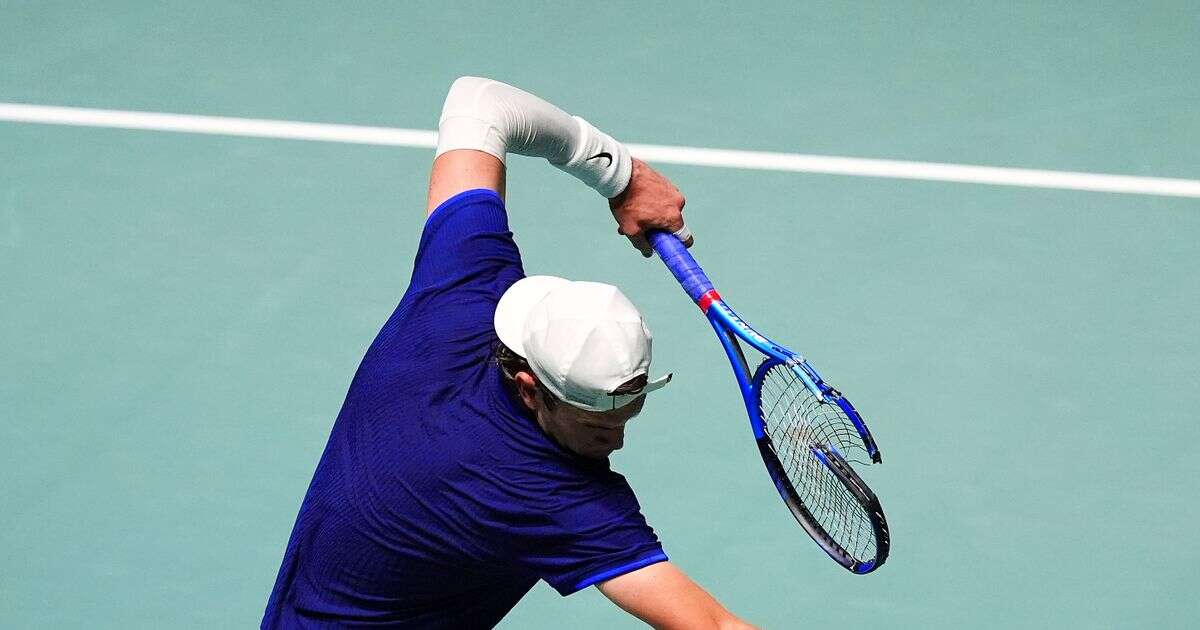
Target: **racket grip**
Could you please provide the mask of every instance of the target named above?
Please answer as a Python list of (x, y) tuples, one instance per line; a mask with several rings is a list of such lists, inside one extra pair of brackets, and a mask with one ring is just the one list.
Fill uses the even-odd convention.
[(655, 230), (648, 233), (650, 242), (665, 264), (682, 286), (691, 299), (698, 302), (703, 295), (714, 288), (701, 267), (688, 251), (682, 241), (672, 234), (662, 231)]

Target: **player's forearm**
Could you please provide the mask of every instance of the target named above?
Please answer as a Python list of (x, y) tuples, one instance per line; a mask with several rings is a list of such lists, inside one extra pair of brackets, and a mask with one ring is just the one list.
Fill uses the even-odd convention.
[(674, 615), (654, 618), (640, 618), (656, 630), (759, 630), (754, 626), (749, 624), (723, 609), (718, 610), (706, 611), (691, 610)]
[(741, 630), (754, 628), (731, 613), (672, 563), (660, 562), (598, 584), (598, 590), (620, 607), (658, 630)]
[(656, 616), (649, 615), (641, 619), (657, 630), (758, 630), (756, 627), (742, 620), (725, 609), (717, 602), (709, 597), (708, 601), (699, 601), (691, 603), (687, 608), (679, 607), (665, 615), (660, 614)]
[(627, 188), (632, 172), (632, 160), (628, 149), (581, 118), (569, 114), (540, 98), (510, 85), (480, 77), (462, 77), (454, 82), (446, 98), (439, 123), (438, 156), (452, 150), (469, 149), (486, 152), (503, 162), (508, 152), (545, 158), (552, 164), (579, 179), (608, 198), (616, 197)]

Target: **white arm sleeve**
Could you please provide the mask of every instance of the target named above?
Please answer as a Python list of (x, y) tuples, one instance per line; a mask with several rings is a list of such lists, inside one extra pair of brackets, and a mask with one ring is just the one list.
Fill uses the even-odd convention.
[(446, 98), (439, 122), (438, 155), (454, 149), (472, 149), (486, 152), (504, 161), (507, 152), (544, 158), (560, 169), (576, 177), (609, 199), (623, 192), (631, 177), (632, 160), (627, 148), (583, 119), (569, 114), (540, 98), (507, 84), (479, 77), (461, 77), (453, 83)]

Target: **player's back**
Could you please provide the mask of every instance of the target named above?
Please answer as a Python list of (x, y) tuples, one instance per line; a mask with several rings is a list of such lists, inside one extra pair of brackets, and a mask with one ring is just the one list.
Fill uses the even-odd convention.
[(486, 465), (483, 444), (502, 450), (494, 428), (466, 405), (442, 404), (437, 418), (410, 417), (404, 422), (394, 422), (396, 408), (417, 406), (413, 399), (456, 401), (471, 399), (483, 383), (474, 376), (465, 383), (421, 388), (417, 395), (400, 395), (395, 402), (361, 414), (342, 415), (337, 422), (299, 516), (288, 553), (291, 574), (277, 585), (279, 605), (307, 618), (393, 622), (406, 626), (487, 626), (495, 622), (537, 581), (535, 575), (524, 575), (498, 543), (498, 536), (507, 526), (504, 510), (488, 503), (496, 492), (482, 486), (502, 483)]
[(499, 296), (524, 274), (499, 196), (489, 191), (467, 191), (444, 204), (427, 221), (409, 289), (368, 350), (352, 382), (298, 516), (262, 625), (266, 628), (362, 625), (377, 627), (491, 627), (541, 578), (564, 594), (583, 588), (591, 577), (620, 566), (666, 558), (623, 477), (610, 470), (607, 461), (589, 461), (560, 447), (541, 430), (532, 414), (510, 395), (492, 355), (498, 341), (491, 323)]

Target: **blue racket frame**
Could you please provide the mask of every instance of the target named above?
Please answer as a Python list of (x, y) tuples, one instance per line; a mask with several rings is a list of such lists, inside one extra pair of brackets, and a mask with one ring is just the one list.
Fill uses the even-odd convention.
[[(702, 269), (679, 239), (664, 232), (650, 232), (650, 240), (656, 251), (692, 300), (698, 304), (713, 328), (727, 353), (739, 384), (756, 439), (765, 436), (765, 428), (757, 405), (758, 393), (767, 370), (780, 363), (787, 364), (819, 401), (836, 403), (846, 414), (857, 430), (873, 462), (879, 463), (881, 459), (878, 449), (862, 417), (849, 401), (824, 381), (814, 367), (799, 354), (761, 335), (732, 310), (720, 297)], [(729, 332), (750, 345), (768, 358), (751, 374), (743, 352)]]
[[(815, 369), (800, 355), (758, 333), (724, 302), (702, 269), (679, 239), (665, 232), (653, 231), (647, 234), (651, 244), (688, 295), (702, 310), (725, 350), (739, 386), (753, 433), (766, 466), (779, 494), (803, 528), (831, 558), (854, 573), (868, 573), (883, 563), (890, 543), (879, 502), (832, 444), (814, 451), (814, 455), (840, 478), (850, 491), (858, 496), (866, 508), (877, 513), (873, 523), (881, 554), (873, 561), (859, 562), (842, 549), (820, 526), (804, 504), (782, 468), (764, 424), (758, 402), (765, 377), (770, 369), (781, 364), (786, 364), (819, 401), (836, 404), (852, 422), (873, 464), (882, 462), (877, 445), (858, 411), (835, 389), (826, 383)], [(766, 357), (752, 375), (738, 339), (753, 347)]]

